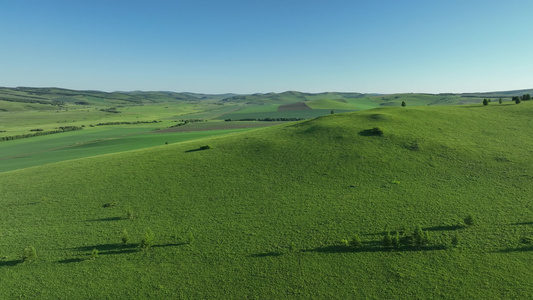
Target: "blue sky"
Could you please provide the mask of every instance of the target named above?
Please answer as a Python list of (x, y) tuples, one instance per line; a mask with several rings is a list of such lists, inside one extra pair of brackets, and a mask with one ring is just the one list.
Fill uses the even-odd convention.
[(105, 1), (7, 0), (0, 3), (0, 86), (57, 87), (111, 91), (120, 90), (159, 90), (210, 93), (241, 93), (297, 91), (312, 92), (336, 91), (378, 93), (423, 92), (429, 93), (491, 91), (533, 88), (533, 17), (533, 0), (482, 1), (456, 0), (313, 1), (286, 0), (240, 1), (209, 0), (161, 1), (109, 0)]

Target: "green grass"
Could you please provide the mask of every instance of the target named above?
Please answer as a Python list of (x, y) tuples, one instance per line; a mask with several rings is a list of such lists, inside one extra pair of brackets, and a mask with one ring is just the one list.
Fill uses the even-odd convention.
[(323, 109), (328, 110), (326, 109), (341, 110), (355, 110), (355, 108), (352, 104), (345, 102), (336, 100), (328, 99), (325, 99), (321, 100), (314, 100), (305, 102), (307, 106), (308, 106), (313, 109)]
[[(331, 113), (331, 109), (315, 109), (311, 110), (287, 111), (267, 112), (245, 113), (229, 113), (220, 117), (220, 119), (230, 119), (234, 120), (243, 119), (253, 119), (276, 118), (314, 118), (327, 115)], [(333, 110), (337, 113), (347, 112), (342, 110)]]
[(145, 148), (191, 140), (249, 130), (252, 128), (223, 128), (223, 126), (212, 126), (204, 131), (200, 131), (195, 124), (191, 124), (192, 132), (160, 133), (153, 133), (154, 127), (147, 128), (140, 125), (123, 127), (119, 126), (105, 126), (92, 129), (31, 138), (4, 142), (0, 143), (0, 172), (8, 171), (68, 160)]
[[(533, 175), (532, 141), (531, 137), (533, 102), (519, 104), (380, 108), (363, 112), (340, 114), (248, 132), (60, 163), (8, 172), (0, 173), (0, 261), (0, 298), (126, 298), (315, 298), (326, 299), (367, 298), (526, 299), (533, 295), (530, 279), (533, 275), (532, 246), (520, 243), (520, 237), (533, 237), (533, 215), (531, 179)], [(380, 246), (383, 231), (411, 230), (419, 225), (430, 232), (430, 246), (388, 250)], [(147, 251), (138, 251), (138, 244), (149, 229), (155, 233), (154, 245)], [(360, 235), (364, 247), (354, 251), (342, 245), (339, 240)], [(38, 260), (19, 264), (23, 250), (35, 246)], [(462, 226), (467, 213), (474, 216), (477, 224), (467, 227)], [(383, 129), (384, 136), (371, 136), (366, 133), (375, 126)], [(121, 240), (125, 228), (131, 242), (123, 247)], [(454, 235), (459, 237), (458, 247), (448, 247)], [(98, 249), (98, 258), (91, 259), (92, 249)], [(127, 209), (133, 211), (134, 219), (127, 219)], [(211, 149), (197, 150), (207, 144)]]

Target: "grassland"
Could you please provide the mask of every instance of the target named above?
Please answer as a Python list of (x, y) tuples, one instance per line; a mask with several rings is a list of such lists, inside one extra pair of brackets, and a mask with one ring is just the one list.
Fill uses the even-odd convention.
[[(0, 298), (239, 298), (337, 298), (368, 298), (525, 299), (533, 296), (533, 245), (528, 242), (533, 235), (533, 187), (532, 122), (533, 102), (523, 102), (519, 105), (503, 104), (453, 106), (387, 107), (352, 113), (338, 114), (241, 133), (71, 161), (0, 173)], [(419, 226), (430, 233), (430, 243), (423, 246), (403, 246), (395, 249), (380, 246), (386, 230), (408, 232)], [(155, 233), (155, 245), (141, 252), (138, 246), (148, 228)], [(35, 247), (38, 258), (33, 261), (19, 262), (24, 249), (30, 245)], [(359, 234), (363, 245), (355, 249), (343, 245), (340, 240)], [(468, 213), (474, 217), (475, 224), (467, 227), (463, 220)], [(383, 136), (369, 134), (374, 126), (383, 130)], [(131, 238), (125, 245), (121, 240), (125, 228)], [(210, 145), (210, 149), (198, 150), (201, 145)]]

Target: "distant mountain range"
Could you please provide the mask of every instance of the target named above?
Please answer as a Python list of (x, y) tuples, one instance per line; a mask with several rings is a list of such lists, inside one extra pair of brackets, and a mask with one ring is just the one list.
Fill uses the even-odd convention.
[[(378, 96), (387, 96), (395, 94), (375, 94), (330, 92), (320, 93), (309, 93), (292, 91), (276, 93), (235, 94), (231, 93), (223, 94), (209, 94), (182, 92), (154, 91), (107, 92), (87, 90), (74, 90), (59, 88), (44, 88), (22, 87), (11, 88), (7, 87), (0, 87), (0, 101), (53, 105), (71, 104), (76, 105), (135, 105), (183, 101), (192, 101), (231, 102), (257, 104), (264, 104), (289, 101), (294, 102), (327, 99), (342, 100)], [(519, 96), (528, 93), (533, 95), (533, 89), (525, 89), (523, 90), (501, 91), (481, 93), (469, 93), (457, 94), (451, 93), (429, 94), (424, 95), (447, 96), (453, 95), (466, 98), (508, 98), (514, 96)]]

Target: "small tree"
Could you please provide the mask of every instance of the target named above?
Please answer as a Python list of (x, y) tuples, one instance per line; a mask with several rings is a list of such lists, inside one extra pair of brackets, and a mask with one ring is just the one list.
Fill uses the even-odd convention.
[(36, 260), (37, 258), (36, 250), (34, 246), (30, 246), (26, 248), (23, 250), (22, 261), (26, 262), (30, 262)]
[(426, 245), (429, 241), (429, 235), (427, 231), (422, 231), (424, 230), (420, 227), (422, 226), (417, 226), (413, 233), (413, 243), (415, 246), (419, 246)]
[(396, 232), (393, 237), (392, 235), (391, 245), (395, 248), (399, 248), (401, 243), (401, 239), (399, 231), (396, 231)]
[(153, 231), (149, 228), (148, 228), (145, 233), (145, 235), (143, 239), (141, 241), (140, 245), (142, 250), (147, 250), (154, 245), (154, 241), (155, 235)]
[(502, 102), (502, 98), (499, 98), (499, 104), (502, 104), (503, 100)]
[(512, 97), (512, 101), (513, 101), (517, 104), (519, 104), (521, 102), (520, 97), (516, 96), (514, 96)]
[(94, 260), (95, 260), (97, 257), (98, 259), (99, 253), (98, 249), (94, 248), (91, 253), (91, 259)]
[(471, 226), (475, 224), (475, 221), (473, 216), (469, 214), (470, 215), (468, 215), (464, 218), (464, 222), (467, 226)]
[(383, 130), (382, 129), (378, 127), (375, 127), (370, 130), (370, 134), (379, 136), (383, 136), (384, 134)]
[(457, 247), (459, 243), (459, 238), (457, 233), (455, 233), (452, 237), (451, 243), (453, 247)]
[(360, 248), (363, 244), (360, 238), (357, 234), (354, 234), (351, 240), (348, 242), (349, 246), (353, 247), (354, 248)]
[(385, 247), (389, 247), (392, 246), (393, 242), (392, 241), (392, 237), (390, 233), (390, 231), (386, 231), (385, 235), (384, 236), (382, 241), (382, 245)]
[(488, 100), (486, 99), (483, 100), (483, 105), (486, 106), (489, 104)]
[(403, 107), (407, 106), (406, 105), (405, 101), (402, 101), (401, 106)]
[(129, 235), (126, 229), (124, 229), (123, 231), (122, 238), (121, 236), (122, 243), (126, 245), (128, 243), (129, 239)]
[(132, 209), (131, 208), (127, 208), (126, 211), (126, 218), (130, 220), (133, 220), (134, 218), (134, 214)]

